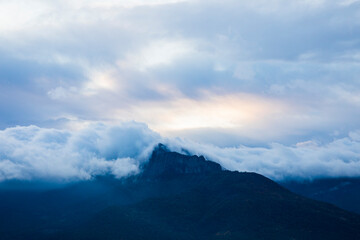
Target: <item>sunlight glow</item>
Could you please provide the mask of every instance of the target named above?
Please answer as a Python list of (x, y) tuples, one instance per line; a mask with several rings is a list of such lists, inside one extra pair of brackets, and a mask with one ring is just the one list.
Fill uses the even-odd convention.
[(251, 125), (260, 125), (270, 116), (286, 111), (287, 106), (279, 101), (270, 99), (263, 98), (247, 94), (235, 94), (237, 95), (215, 96), (197, 100), (185, 98), (174, 99), (172, 102), (144, 103), (133, 108), (131, 113), (125, 113), (121, 110), (117, 111), (118, 116), (130, 116), (130, 119), (147, 122), (152, 129), (161, 133), (181, 130), (205, 128), (221, 128), (225, 129), (240, 128), (245, 128)]
[(85, 85), (83, 89), (83, 94), (89, 96), (87, 95), (92, 95), (97, 94), (98, 91), (103, 90), (110, 90), (119, 89), (119, 81), (117, 81), (112, 77), (113, 71), (110, 69), (108, 69), (103, 71), (95, 70), (91, 71), (89, 75), (89, 79), (90, 79)]

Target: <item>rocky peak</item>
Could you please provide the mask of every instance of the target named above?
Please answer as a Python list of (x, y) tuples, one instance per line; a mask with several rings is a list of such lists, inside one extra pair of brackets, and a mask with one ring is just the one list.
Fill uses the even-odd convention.
[(159, 144), (154, 150), (151, 156), (149, 161), (143, 168), (143, 177), (150, 178), (155, 177), (170, 177), (187, 174), (201, 174), (213, 172), (218, 172), (222, 170), (221, 166), (217, 163), (211, 161), (207, 161), (203, 156), (195, 156), (197, 155), (190, 156), (181, 154), (176, 152), (171, 152), (164, 144)]

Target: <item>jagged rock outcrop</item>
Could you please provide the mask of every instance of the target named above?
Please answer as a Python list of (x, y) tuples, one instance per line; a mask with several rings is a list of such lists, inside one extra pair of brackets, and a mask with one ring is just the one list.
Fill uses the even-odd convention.
[(170, 178), (175, 177), (179, 175), (186, 174), (204, 174), (217, 172), (222, 171), (222, 167), (217, 163), (211, 161), (207, 161), (203, 156), (195, 156), (197, 155), (190, 156), (181, 154), (176, 152), (171, 152), (164, 144), (159, 144), (154, 150), (150, 158), (148, 163), (143, 166), (143, 170), (142, 177), (147, 178)]

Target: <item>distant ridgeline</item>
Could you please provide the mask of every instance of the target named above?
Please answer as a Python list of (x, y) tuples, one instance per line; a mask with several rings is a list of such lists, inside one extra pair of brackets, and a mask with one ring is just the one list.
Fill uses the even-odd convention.
[(343, 178), (326, 178), (318, 179), (311, 181), (286, 181), (280, 182), (281, 185), (296, 193), (304, 196), (313, 199), (330, 203), (347, 210), (360, 214), (360, 178)]
[(141, 174), (123, 179), (116, 179), (110, 176), (100, 176), (93, 180), (74, 183), (51, 190), (31, 189), (24, 190), (4, 188), (0, 189), (0, 240), (26, 239), (126, 239), (130, 240), (151, 239), (201, 239), (277, 239), (360, 239), (360, 216), (329, 204), (305, 198), (291, 192), (269, 179), (259, 174), (223, 170), (219, 164), (207, 160), (201, 156), (189, 156), (170, 151), (160, 143), (154, 150), (148, 162), (142, 166)]

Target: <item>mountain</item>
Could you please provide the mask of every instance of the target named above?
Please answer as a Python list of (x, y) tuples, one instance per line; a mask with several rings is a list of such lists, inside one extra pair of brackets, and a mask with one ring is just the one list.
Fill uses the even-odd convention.
[(155, 150), (152, 154), (148, 163), (143, 167), (143, 171), (140, 177), (151, 179), (162, 177), (169, 178), (177, 177), (182, 175), (193, 174), (203, 174), (215, 172), (221, 172), (222, 169), (220, 165), (214, 162), (210, 161), (206, 161), (203, 156), (188, 156), (175, 152), (170, 152), (165, 145), (159, 144)]
[(305, 198), (291, 192), (267, 178), (255, 173), (225, 171), (219, 164), (207, 160), (203, 157), (183, 155), (169, 150), (163, 145), (159, 145), (154, 150), (148, 162), (141, 167), (142, 172), (138, 175), (119, 180), (109, 176), (98, 177), (92, 181), (79, 182), (50, 190), (18, 189), (12, 190), (7, 188), (0, 191), (0, 239), (125, 239), (129, 240), (152, 239), (277, 239), (360, 239), (360, 216), (346, 211), (329, 204)]
[(360, 178), (352, 178), (349, 177), (345, 178), (324, 178), (318, 179), (311, 181), (289, 181), (279, 182), (279, 183), (290, 190), (300, 195), (313, 199), (330, 203), (335, 205), (341, 208), (360, 214)]

